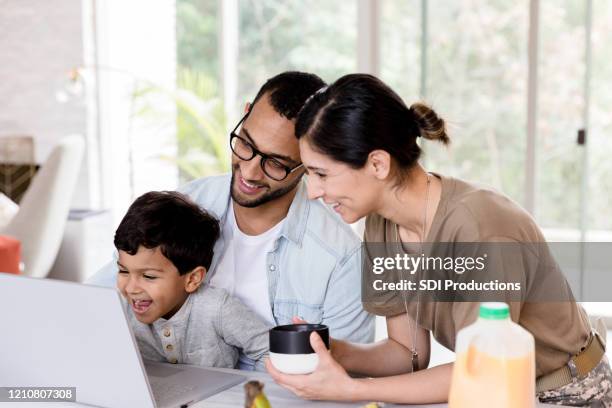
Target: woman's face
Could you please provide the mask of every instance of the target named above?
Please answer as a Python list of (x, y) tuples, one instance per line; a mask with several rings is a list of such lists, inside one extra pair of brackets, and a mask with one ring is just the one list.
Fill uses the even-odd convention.
[(343, 163), (337, 161), (313, 149), (306, 138), (302, 138), (299, 142), (301, 159), (307, 172), (307, 187), (309, 199), (316, 199), (320, 198), (342, 217), (346, 223), (352, 223), (367, 215), (375, 210), (380, 188), (380, 184), (377, 179), (365, 169), (354, 169)]

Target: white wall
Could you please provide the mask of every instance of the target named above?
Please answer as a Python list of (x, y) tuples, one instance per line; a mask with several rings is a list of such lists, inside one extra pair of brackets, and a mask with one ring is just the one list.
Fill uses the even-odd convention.
[[(130, 93), (134, 84), (134, 78), (149, 80), (168, 89), (174, 89), (176, 62), (175, 1), (117, 0), (0, 0), (0, 136), (19, 134), (35, 136), (36, 162), (43, 163), (57, 141), (68, 134), (81, 134), (87, 141), (87, 150), (73, 204), (75, 208), (114, 208), (118, 218), (136, 195), (152, 189), (174, 189), (178, 181), (177, 167), (157, 158), (160, 152), (172, 156), (176, 149), (176, 130), (174, 125), (162, 130), (149, 126), (146, 120), (133, 116)], [(85, 65), (85, 89), (83, 94), (60, 104), (55, 94), (66, 86), (69, 69)], [(103, 68), (99, 69), (100, 121), (97, 121), (95, 65), (129, 71), (128, 75)], [(130, 187), (128, 142), (132, 142), (135, 190)], [(167, 98), (157, 105), (171, 117), (174, 112), (173, 103)]]
[(36, 158), (39, 163), (44, 160), (57, 140), (67, 133), (84, 133), (86, 127), (84, 104), (62, 105), (55, 98), (55, 93), (70, 68), (82, 64), (83, 56), (81, 16), (81, 0), (58, 0), (51, 2), (35, 0), (0, 0), (0, 135), (15, 134), (33, 135), (36, 139)]
[[(10, 135), (32, 135), (35, 139), (35, 159), (39, 164), (44, 161), (58, 140), (69, 134), (85, 135), (87, 130), (86, 107), (82, 100), (61, 105), (56, 99), (56, 91), (61, 88), (70, 68), (83, 64), (83, 33), (81, 0), (57, 0), (51, 1), (29, 0), (0, 0), (0, 137)], [(74, 200), (74, 206), (87, 208), (90, 204), (91, 196), (87, 161), (90, 152), (86, 152), (86, 157)]]

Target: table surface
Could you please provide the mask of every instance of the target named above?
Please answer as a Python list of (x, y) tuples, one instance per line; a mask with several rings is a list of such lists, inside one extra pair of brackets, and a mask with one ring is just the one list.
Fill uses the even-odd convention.
[[(306, 401), (299, 398), (289, 391), (276, 384), (267, 373), (255, 372), (246, 372), (237, 370), (223, 369), (218, 369), (219, 371), (234, 372), (245, 376), (250, 380), (258, 380), (264, 383), (264, 392), (267, 396), (271, 404), (272, 408), (283, 407), (291, 407), (338, 408), (345, 408), (350, 407), (361, 408), (368, 402), (349, 403), (345, 403), (321, 401)], [(244, 385), (240, 384), (200, 402), (192, 406), (195, 408), (219, 408), (240, 407), (244, 406)], [(430, 408), (442, 408), (447, 407), (447, 404), (430, 404), (428, 405), (411, 405), (411, 407)], [(389, 404), (385, 404), (385, 407), (397, 407), (401, 405)], [(547, 407), (552, 406), (547, 404), (537, 404), (537, 407)]]
[[(276, 384), (267, 373), (257, 372), (247, 372), (235, 370), (221, 369), (221, 371), (232, 372), (246, 376), (250, 380), (257, 380), (264, 383), (264, 392), (271, 404), (272, 408), (283, 407), (315, 407), (319, 408), (354, 407), (363, 407), (366, 402), (354, 403), (345, 403), (322, 401), (309, 401), (303, 400), (296, 396), (291, 392)], [(216, 408), (239, 407), (244, 406), (244, 384), (240, 384), (225, 391), (215, 395), (194, 405), (193, 408)], [(435, 405), (421, 405), (418, 407), (446, 407), (446, 404), (437, 404)], [(393, 406), (386, 403), (385, 407)]]
[[(255, 372), (250, 372), (228, 369), (213, 369), (219, 371), (235, 373), (245, 376), (249, 380), (257, 380), (265, 383), (264, 390), (273, 408), (297, 407), (332, 408), (343, 408), (352, 407), (359, 408), (364, 406), (366, 402), (354, 403), (344, 403), (320, 401), (307, 401), (303, 400), (276, 384), (267, 373)], [(235, 408), (244, 406), (244, 384), (239, 384), (229, 389), (190, 406), (193, 408)], [(89, 407), (85, 405), (73, 403), (31, 403), (27, 406), (46, 408), (62, 408)], [(431, 405), (411, 405), (411, 407), (430, 408), (442, 408), (447, 407), (447, 404), (433, 404)], [(537, 404), (537, 407), (548, 407), (553, 405), (543, 404)], [(396, 407), (400, 405), (385, 404), (385, 407)], [(0, 408), (5, 405), (0, 402)]]

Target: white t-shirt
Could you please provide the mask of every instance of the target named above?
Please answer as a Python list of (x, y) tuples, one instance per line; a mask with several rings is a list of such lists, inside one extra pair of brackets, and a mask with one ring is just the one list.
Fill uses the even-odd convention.
[(270, 324), (274, 324), (274, 320), (269, 302), (267, 268), (267, 255), (273, 248), (274, 244), (280, 233), (284, 219), (267, 231), (259, 235), (253, 236), (245, 234), (238, 228), (233, 209), (233, 202), (230, 202), (228, 212), (222, 228), (224, 237), (233, 237), (231, 241), (226, 242), (225, 252), (221, 256), (217, 269), (211, 279), (211, 286), (222, 288), (239, 299), (248, 307)]

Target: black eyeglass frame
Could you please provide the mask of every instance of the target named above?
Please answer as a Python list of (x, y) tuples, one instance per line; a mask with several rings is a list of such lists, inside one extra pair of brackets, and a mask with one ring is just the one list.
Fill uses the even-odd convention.
[[(286, 179), (293, 172), (303, 166), (303, 162), (293, 167), (286, 166), (277, 159), (266, 154), (257, 149), (252, 143), (236, 133), (237, 130), (250, 114), (250, 109), (241, 119), (230, 133), (230, 148), (233, 154), (241, 160), (245, 161), (249, 161), (258, 155), (261, 157), (260, 166), (266, 176), (276, 181), (281, 181)], [(252, 154), (250, 158), (246, 159), (237, 154), (233, 146), (233, 140), (237, 138), (252, 150)], [(265, 163), (269, 160), (273, 162), (281, 168), (285, 170), (285, 175), (281, 178), (277, 178), (270, 175), (265, 168)]]

